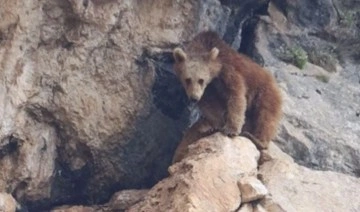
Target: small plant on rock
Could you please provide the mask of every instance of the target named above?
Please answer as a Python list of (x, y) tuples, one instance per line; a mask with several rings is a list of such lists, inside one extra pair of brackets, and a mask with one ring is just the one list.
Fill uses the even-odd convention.
[(329, 76), (322, 74), (318, 74), (320, 75), (316, 75), (315, 78), (320, 81), (324, 83), (328, 83), (329, 81)]
[(346, 11), (348, 12), (341, 13), (340, 16), (340, 24), (342, 24), (347, 27), (349, 27), (354, 23), (355, 15), (353, 12)]
[(298, 46), (290, 48), (290, 52), (292, 55), (292, 61), (294, 65), (301, 69), (303, 69), (308, 60), (308, 55), (306, 51), (302, 48)]

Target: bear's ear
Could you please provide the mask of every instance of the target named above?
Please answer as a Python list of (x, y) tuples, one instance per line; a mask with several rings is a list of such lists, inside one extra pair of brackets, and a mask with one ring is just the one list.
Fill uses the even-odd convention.
[(176, 48), (173, 50), (173, 54), (175, 61), (179, 63), (185, 61), (187, 57), (185, 52), (180, 48)]
[(216, 60), (219, 54), (219, 49), (215, 47), (210, 51), (209, 57), (210, 55), (210, 60)]

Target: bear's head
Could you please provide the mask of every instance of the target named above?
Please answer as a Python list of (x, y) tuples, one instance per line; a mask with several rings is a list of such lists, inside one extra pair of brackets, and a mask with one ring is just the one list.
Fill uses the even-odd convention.
[(219, 58), (218, 59), (219, 51), (216, 47), (209, 52), (202, 54), (187, 55), (181, 48), (174, 48), (173, 54), (175, 61), (174, 69), (177, 75), (186, 91), (188, 97), (192, 102), (196, 102), (200, 100), (203, 95), (206, 88), (209, 83), (216, 77), (217, 77), (221, 69), (221, 64)]

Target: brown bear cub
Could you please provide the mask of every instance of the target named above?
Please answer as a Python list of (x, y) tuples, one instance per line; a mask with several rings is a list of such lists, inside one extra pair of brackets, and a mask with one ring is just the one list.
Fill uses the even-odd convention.
[(282, 102), (280, 92), (274, 79), (271, 75), (260, 66), (247, 57), (235, 51), (223, 41), (219, 37), (215, 32), (207, 31), (199, 34), (191, 41), (186, 45), (184, 51), (180, 48), (175, 48), (173, 54), (175, 61), (174, 69), (184, 88), (190, 100), (197, 103), (201, 113), (201, 118), (186, 132), (182, 141), (176, 151), (173, 162), (180, 161), (187, 151), (187, 146), (195, 141), (216, 131), (219, 131), (228, 136), (232, 137), (240, 134), (249, 137), (259, 149), (266, 149), (276, 134), (277, 128), (282, 114), (281, 109)]

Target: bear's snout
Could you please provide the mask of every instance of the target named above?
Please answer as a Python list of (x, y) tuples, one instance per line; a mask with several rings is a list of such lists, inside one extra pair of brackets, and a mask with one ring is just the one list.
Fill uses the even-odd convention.
[(192, 103), (193, 104), (198, 102), (199, 100), (197, 98), (191, 97), (189, 99), (190, 103)]

